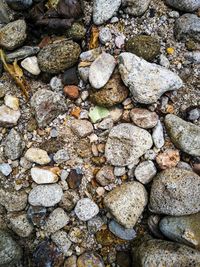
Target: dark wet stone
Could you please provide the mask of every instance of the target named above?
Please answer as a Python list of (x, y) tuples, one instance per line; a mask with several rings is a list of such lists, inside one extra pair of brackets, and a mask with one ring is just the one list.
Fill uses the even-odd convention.
[(30, 206), (27, 212), (27, 216), (30, 222), (32, 222), (34, 225), (39, 227), (45, 224), (45, 222), (47, 210), (45, 207)]
[(6, 0), (6, 1), (10, 8), (14, 9), (12, 10), (16, 10), (18, 11), (27, 9), (32, 5), (33, 1), (31, 0)]
[(81, 183), (83, 175), (80, 169), (76, 168), (78, 169), (72, 169), (69, 174), (67, 178), (67, 181), (70, 189), (75, 189), (79, 187)]
[(62, 79), (63, 85), (78, 85), (79, 81), (77, 73), (77, 69), (78, 68), (74, 67), (72, 68), (71, 68), (65, 71), (62, 75)]
[(121, 251), (120, 251), (118, 252), (117, 253), (116, 258), (116, 262), (119, 266), (120, 267), (129, 267), (133, 266), (130, 264), (132, 263), (131, 256), (129, 253)]
[(109, 230), (115, 235), (120, 238), (124, 240), (131, 240), (136, 237), (136, 233), (134, 229), (130, 228), (131, 229), (127, 229), (122, 226), (113, 220), (109, 223)]

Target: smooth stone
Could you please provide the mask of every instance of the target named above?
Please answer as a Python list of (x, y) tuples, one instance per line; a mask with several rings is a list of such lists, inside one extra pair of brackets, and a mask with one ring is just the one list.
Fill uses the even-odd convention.
[(99, 39), (102, 44), (105, 44), (111, 41), (112, 37), (112, 35), (110, 29), (107, 27), (105, 27), (101, 29), (99, 33)]
[(80, 40), (84, 39), (84, 38), (86, 34), (86, 30), (83, 24), (78, 22), (74, 22), (71, 27), (67, 30), (67, 37), (72, 39), (76, 41), (80, 41)]
[(103, 166), (97, 173), (95, 179), (96, 177), (97, 182), (102, 186), (105, 186), (109, 184), (114, 182), (115, 181), (115, 177), (113, 171), (113, 167), (109, 166)]
[(65, 191), (59, 204), (59, 206), (63, 208), (65, 210), (69, 212), (74, 208), (79, 199), (79, 197), (78, 193), (74, 190), (68, 189), (70, 190)]
[(6, 157), (12, 160), (16, 160), (17, 159), (22, 155), (25, 145), (24, 141), (23, 140), (21, 135), (13, 128), (14, 129), (11, 129), (5, 140), (4, 153)]
[(152, 133), (152, 137), (154, 144), (156, 147), (157, 148), (159, 149), (163, 147), (165, 142), (164, 137), (163, 127), (160, 121), (160, 119), (157, 124), (153, 129)]
[(112, 118), (109, 117), (104, 119), (98, 124), (98, 129), (105, 130), (110, 130), (113, 126), (114, 124)]
[(144, 59), (140, 58), (133, 54), (127, 52), (120, 54), (118, 61), (119, 61), (119, 69), (122, 79), (125, 84), (129, 89), (133, 95), (134, 98), (137, 102), (145, 104), (151, 104), (156, 102), (161, 96), (163, 94), (168, 91), (177, 90), (182, 87), (182, 81), (177, 74), (159, 65), (145, 61)]
[(11, 191), (0, 189), (0, 204), (5, 207), (8, 212), (14, 212), (24, 210), (27, 204), (27, 195), (24, 191), (20, 191), (12, 190)]
[(26, 46), (24, 46), (10, 53), (7, 53), (6, 55), (6, 59), (8, 63), (12, 63), (15, 59), (20, 60), (21, 60), (27, 57), (32, 56), (36, 54), (40, 51), (40, 48), (38, 47)]
[(96, 254), (98, 253), (90, 252), (85, 252), (79, 256), (77, 262), (77, 267), (105, 267), (103, 260), (100, 255)]
[(61, 149), (57, 151), (53, 157), (53, 160), (58, 164), (64, 163), (66, 161), (70, 159), (68, 152), (64, 149)]
[(58, 231), (51, 235), (51, 237), (52, 241), (56, 244), (66, 257), (67, 255), (68, 257), (67, 253), (70, 248), (70, 247), (72, 243), (69, 239), (67, 233), (65, 231), (61, 230)]
[(90, 121), (84, 120), (73, 120), (72, 122), (71, 120), (71, 124), (70, 126), (72, 130), (77, 136), (81, 138), (85, 137), (89, 135), (93, 132), (93, 126)]
[(121, 176), (123, 176), (126, 172), (126, 168), (124, 167), (115, 167), (114, 170), (114, 175), (118, 177)]
[(40, 71), (37, 58), (36, 56), (31, 56), (33, 57), (28, 57), (26, 58), (21, 62), (21, 66), (30, 73), (37, 76), (38, 75), (39, 75), (41, 71)]
[(153, 212), (159, 214), (163, 214), (175, 216), (187, 215), (196, 213), (200, 211), (200, 177), (195, 173), (184, 169), (174, 168), (170, 168), (172, 169), (167, 169), (161, 172), (153, 179), (153, 183), (151, 188), (149, 209)]
[(0, 171), (3, 175), (8, 176), (9, 176), (12, 171), (12, 169), (8, 163), (1, 163), (0, 166)]
[(21, 115), (20, 111), (19, 110), (15, 110), (11, 109), (8, 107), (4, 105), (3, 105), (1, 106), (0, 107), (0, 127), (11, 127), (17, 125), (17, 123)]
[(167, 4), (181, 11), (188, 12), (192, 12), (198, 9), (199, 7), (200, 9), (200, 1), (198, 0), (165, 0)]
[(81, 61), (86, 62), (84, 61), (88, 62), (92, 62), (94, 61), (101, 55), (102, 51), (100, 47), (97, 48), (93, 49), (92, 49), (81, 53), (80, 56)]
[(55, 208), (50, 214), (46, 221), (45, 228), (44, 226), (45, 231), (49, 234), (55, 233), (57, 231), (61, 229), (68, 224), (69, 220), (69, 218), (66, 212), (61, 208)]
[(42, 149), (36, 148), (29, 148), (26, 152), (24, 156), (25, 156), (25, 158), (31, 162), (34, 162), (38, 164), (43, 165), (48, 164), (51, 160), (46, 151)]
[(162, 54), (161, 54), (159, 58), (159, 64), (164, 67), (167, 68), (171, 67), (170, 66), (170, 62), (166, 56)]
[(52, 171), (50, 170), (52, 169), (43, 168), (33, 167), (31, 170), (31, 176), (34, 182), (36, 182), (38, 184), (47, 184), (56, 183), (58, 181), (58, 177), (57, 174)]
[(107, 53), (104, 52), (91, 64), (89, 72), (89, 79), (90, 83), (93, 88), (98, 89), (102, 88), (108, 81), (112, 74), (114, 70), (116, 65), (115, 58), (111, 55)]
[(96, 203), (91, 200), (92, 199), (86, 198), (81, 198), (77, 203), (74, 211), (75, 211), (76, 216), (82, 221), (87, 221), (89, 220), (98, 214), (99, 210), (99, 208)]
[(20, 246), (18, 244), (12, 237), (9, 233), (3, 230), (0, 230), (0, 266), (14, 266), (14, 264), (18, 262), (22, 257), (22, 250)]
[(5, 3), (6, 2), (1, 1), (0, 4), (0, 24), (9, 23), (10, 20), (8, 12), (8, 9)]
[(152, 112), (146, 109), (139, 108), (135, 108), (131, 110), (130, 115), (131, 119), (134, 123), (136, 125), (139, 127), (146, 129), (150, 129), (156, 126), (156, 125), (158, 121), (158, 114), (157, 116), (156, 112)]
[(75, 65), (78, 61), (79, 56), (81, 51), (80, 46), (76, 43), (72, 41), (64, 40), (59, 41), (61, 42), (55, 42), (57, 43), (50, 44), (41, 49), (39, 53), (38, 54), (38, 61), (39, 67), (41, 71), (50, 73), (55, 74), (70, 68)]
[(10, 108), (16, 111), (19, 109), (19, 99), (17, 97), (7, 94), (4, 99), (5, 105)]
[(26, 38), (26, 24), (24, 20), (16, 20), (18, 21), (11, 22), (2, 28), (0, 28), (0, 46), (8, 50), (13, 50), (21, 46), (24, 42)]
[(94, 0), (93, 7), (93, 20), (96, 25), (98, 25), (102, 24), (112, 18), (115, 12), (117, 12), (121, 4), (121, 0)]
[(194, 249), (187, 246), (176, 243), (163, 240), (155, 239), (149, 239), (139, 243), (136, 242), (132, 250), (132, 255), (134, 264), (139, 267), (156, 266), (173, 266), (188, 267), (190, 266), (195, 267), (200, 265), (200, 252)]
[(159, 227), (162, 233), (169, 239), (176, 242), (185, 244), (186, 245), (199, 249), (200, 247), (200, 213), (195, 214), (186, 216), (170, 217), (169, 216), (162, 218), (159, 224)]
[(143, 185), (138, 182), (130, 182), (123, 184), (120, 186), (118, 186), (108, 193), (104, 198), (104, 205), (116, 220), (119, 224), (123, 225), (126, 228), (131, 228), (135, 225), (142, 213), (148, 201), (148, 198), (146, 190)]
[(139, 164), (136, 168), (134, 174), (137, 180), (143, 184), (146, 184), (152, 181), (153, 177), (156, 175), (157, 171), (155, 166), (153, 162), (149, 160), (148, 161), (144, 161)]
[(137, 161), (148, 149), (150, 149), (153, 143), (152, 140), (151, 135), (145, 130), (127, 123), (122, 123), (113, 127), (110, 132), (108, 138), (105, 149), (105, 155), (108, 162), (115, 166), (126, 166)]
[(125, 13), (135, 16), (139, 16), (143, 15), (148, 8), (151, 1), (152, 0), (122, 0), (122, 7), (124, 7), (124, 9)]
[(77, 267), (77, 263), (76, 265), (77, 260), (77, 256), (75, 255), (73, 255), (69, 257), (65, 260), (64, 267)]
[(98, 122), (105, 118), (109, 116), (109, 110), (107, 108), (99, 106), (94, 106), (96, 107), (91, 107), (89, 111), (89, 114), (88, 114), (93, 124), (94, 123)]
[(52, 184), (48, 185), (39, 185), (33, 188), (30, 192), (28, 198), (29, 203), (34, 206), (52, 207), (53, 206), (60, 202), (62, 197), (63, 193), (61, 186), (57, 184)]
[(135, 238), (136, 237), (136, 233), (134, 229), (126, 229), (119, 224), (113, 220), (109, 223), (109, 229), (113, 234), (121, 239), (126, 240), (131, 240)]
[(52, 90), (56, 92), (63, 91), (63, 87), (62, 80), (56, 76), (51, 79), (49, 84)]
[(64, 73), (62, 75), (62, 81), (63, 85), (78, 85), (79, 81), (79, 79), (77, 73), (77, 68), (76, 66), (74, 67), (67, 69), (69, 70), (64, 71)]
[(27, 214), (25, 213), (20, 214), (16, 214), (12, 213), (14, 214), (9, 214), (8, 217), (10, 224), (11, 228), (18, 236), (22, 237), (26, 237), (30, 236), (30, 235), (33, 231), (33, 225), (29, 222), (27, 218)]
[(200, 127), (193, 124), (189, 122), (187, 122), (183, 120), (177, 116), (176, 115), (168, 114), (165, 118), (165, 124), (167, 131), (173, 143), (180, 149), (184, 152), (189, 154), (193, 156), (200, 156)]
[(9, 7), (13, 9), (13, 10), (20, 11), (28, 9), (30, 6), (31, 8), (31, 6), (33, 2), (33, 0), (6, 0), (7, 3)]

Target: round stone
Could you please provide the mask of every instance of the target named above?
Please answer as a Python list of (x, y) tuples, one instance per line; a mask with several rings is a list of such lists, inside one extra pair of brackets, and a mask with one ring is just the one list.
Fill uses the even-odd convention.
[(157, 172), (156, 168), (153, 162), (149, 160), (148, 161), (144, 161), (139, 164), (136, 168), (134, 173), (137, 180), (141, 182), (142, 184), (146, 184), (150, 182), (156, 174)]
[(86, 252), (84, 253), (80, 256), (79, 257), (77, 261), (77, 267), (105, 267), (104, 263), (102, 259), (98, 254), (90, 252)]
[(88, 198), (82, 198), (84, 199), (80, 199), (77, 203), (74, 211), (78, 218), (83, 221), (87, 221), (97, 215), (99, 211), (99, 209), (95, 202)]
[(149, 129), (155, 127), (158, 121), (158, 114), (157, 116), (156, 112), (152, 112), (146, 109), (139, 108), (135, 108), (131, 110), (130, 115), (131, 119), (134, 123), (136, 125), (140, 127), (145, 129)]

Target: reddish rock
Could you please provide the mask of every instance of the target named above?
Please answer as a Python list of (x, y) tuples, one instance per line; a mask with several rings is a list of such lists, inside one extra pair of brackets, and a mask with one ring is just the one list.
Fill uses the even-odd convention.
[(79, 87), (74, 85), (67, 85), (69, 86), (65, 86), (64, 89), (64, 93), (68, 98), (73, 99), (77, 99), (79, 96)]
[(70, 189), (74, 189), (78, 188), (81, 183), (83, 175), (75, 169), (72, 169), (70, 172), (68, 178), (67, 176), (67, 181)]
[(135, 108), (131, 110), (130, 115), (131, 119), (134, 123), (136, 125), (140, 127), (145, 129), (149, 129), (155, 127), (158, 121), (158, 115), (154, 112), (152, 112), (146, 109), (139, 108)]
[(180, 160), (180, 158), (179, 151), (177, 150), (169, 149), (165, 151), (164, 152), (159, 154), (156, 158), (156, 161), (160, 168), (161, 169), (166, 169), (171, 168), (176, 166)]

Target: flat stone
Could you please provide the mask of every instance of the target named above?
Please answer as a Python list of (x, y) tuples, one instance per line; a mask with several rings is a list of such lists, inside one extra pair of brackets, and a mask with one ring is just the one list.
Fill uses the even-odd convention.
[(90, 121), (84, 120), (73, 120), (70, 125), (73, 132), (81, 138), (85, 137), (92, 133), (93, 131), (93, 126)]
[(146, 205), (148, 200), (147, 193), (143, 185), (138, 182), (129, 182), (117, 187), (107, 194), (104, 199), (104, 204), (108, 211), (113, 215), (117, 222), (127, 228), (131, 228), (135, 225), (142, 213)]
[(12, 160), (16, 160), (17, 159), (22, 155), (25, 145), (24, 141), (23, 141), (22, 137), (15, 129), (11, 129), (11, 130), (7, 136), (5, 141), (4, 152), (4, 153), (6, 157)]
[(137, 161), (139, 157), (140, 157), (149, 149), (150, 149), (153, 143), (152, 142), (151, 135), (145, 130), (127, 123), (122, 123), (112, 128), (109, 134), (105, 149), (105, 155), (108, 162), (115, 166), (126, 166)]
[(11, 227), (11, 228), (18, 236), (23, 237), (29, 237), (33, 230), (34, 229), (32, 224), (28, 221), (26, 212), (21, 214), (11, 214), (8, 216)]
[(124, 7), (124, 11), (129, 14), (132, 15), (136, 16), (140, 16), (143, 15), (148, 8), (151, 1), (152, 0), (122, 0), (122, 6)]
[(113, 220), (109, 223), (109, 229), (113, 234), (121, 239), (126, 240), (131, 240), (135, 238), (136, 237), (136, 233), (134, 229), (127, 229), (123, 227), (119, 224)]
[(52, 241), (56, 244), (66, 257), (67, 256), (69, 255), (67, 253), (70, 248), (70, 247), (72, 243), (69, 239), (67, 233), (65, 231), (61, 230), (58, 231), (51, 235), (51, 237)]
[(96, 203), (91, 200), (92, 199), (86, 198), (81, 198), (77, 203), (74, 211), (75, 211), (76, 216), (82, 221), (87, 221), (97, 215), (99, 211), (99, 208)]
[(170, 114), (165, 117), (165, 125), (168, 133), (173, 143), (180, 149), (184, 152), (189, 154), (193, 156), (200, 156), (200, 127), (193, 124), (189, 122), (187, 122), (175, 115)]
[(98, 253), (90, 252), (86, 252), (79, 256), (79, 257), (77, 261), (77, 267), (105, 267), (103, 260), (100, 255), (96, 254)]
[(0, 127), (11, 127), (17, 125), (17, 123), (21, 115), (20, 111), (18, 110), (14, 110), (4, 105), (3, 105), (1, 106), (0, 107)]
[(69, 220), (69, 218), (66, 212), (61, 208), (57, 208), (53, 210), (46, 221), (45, 227), (45, 231), (49, 234), (51, 233), (55, 233), (57, 231), (61, 229), (68, 224)]
[(152, 181), (153, 177), (156, 175), (157, 171), (155, 166), (153, 162), (149, 160), (148, 161), (144, 161), (139, 164), (136, 168), (134, 173), (137, 180), (143, 184), (146, 184)]
[(168, 91), (177, 90), (182, 87), (183, 84), (182, 81), (177, 74), (159, 65), (152, 63), (150, 63), (139, 57), (130, 53), (126, 52), (119, 55), (119, 70), (123, 81), (127, 87), (128, 87), (136, 101), (143, 104), (150, 104), (154, 103), (159, 99), (161, 95)]
[(62, 198), (63, 192), (61, 186), (57, 184), (52, 184), (48, 185), (39, 185), (33, 188), (30, 192), (28, 198), (29, 203), (34, 206), (38, 206), (49, 207), (53, 206), (60, 202), (61, 198)]
[(184, 169), (173, 168), (162, 171), (156, 177), (154, 177), (153, 182), (151, 189), (150, 199), (150, 203), (149, 207), (151, 211), (155, 213), (176, 216), (187, 215), (196, 213), (200, 211), (200, 177), (193, 172)]
[(26, 152), (24, 156), (25, 156), (25, 158), (31, 162), (34, 162), (38, 164), (43, 165), (48, 164), (51, 160), (46, 151), (38, 148), (29, 148)]
[(56, 183), (58, 181), (58, 177), (57, 174), (52, 171), (51, 172), (51, 168), (43, 168), (33, 167), (31, 170), (31, 176), (34, 182), (36, 182), (38, 184), (47, 184)]
[(156, 126), (156, 125), (158, 121), (158, 114), (157, 116), (156, 112), (152, 112), (146, 109), (139, 108), (135, 108), (131, 110), (130, 115), (131, 119), (134, 123), (136, 125), (142, 128), (146, 129), (150, 129)]
[(35, 56), (31, 56), (33, 57), (28, 57), (24, 59), (21, 63), (21, 66), (30, 73), (37, 76), (38, 75), (39, 75), (41, 71), (40, 70), (38, 63), (37, 57)]
[(167, 4), (181, 11), (188, 12), (192, 12), (198, 9), (199, 7), (200, 9), (200, 1), (198, 0), (165, 0)]

